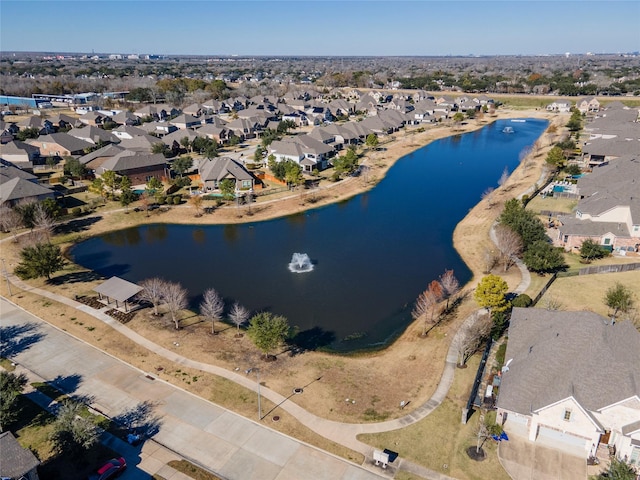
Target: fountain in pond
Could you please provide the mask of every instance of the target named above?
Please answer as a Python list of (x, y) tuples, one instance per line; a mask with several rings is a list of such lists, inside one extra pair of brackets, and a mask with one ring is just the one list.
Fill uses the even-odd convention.
[(294, 253), (292, 257), (291, 261), (288, 266), (289, 270), (294, 273), (304, 273), (312, 271), (314, 267), (309, 256), (305, 253)]

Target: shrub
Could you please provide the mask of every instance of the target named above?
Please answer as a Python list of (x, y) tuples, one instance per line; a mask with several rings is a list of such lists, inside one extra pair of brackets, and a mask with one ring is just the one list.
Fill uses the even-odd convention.
[(529, 307), (532, 303), (532, 299), (527, 295), (525, 294), (521, 294), (514, 298), (511, 303), (513, 307), (520, 307), (525, 308)]
[(80, 216), (82, 213), (82, 209), (79, 207), (75, 207), (71, 209), (71, 214), (76, 217)]
[(167, 197), (163, 195), (156, 197), (156, 200), (159, 205), (165, 205), (166, 203), (170, 203), (169, 201), (170, 197)]
[(173, 197), (173, 204), (175, 205), (179, 205), (182, 201), (182, 200), (181, 196), (177, 195)]

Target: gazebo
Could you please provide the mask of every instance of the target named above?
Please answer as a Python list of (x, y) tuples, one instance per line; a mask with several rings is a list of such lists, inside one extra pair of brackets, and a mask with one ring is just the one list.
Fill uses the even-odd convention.
[(115, 308), (120, 310), (120, 302), (124, 308), (124, 312), (128, 311), (128, 306), (127, 301), (139, 293), (144, 288), (115, 276), (112, 277), (95, 288), (94, 291), (98, 293), (100, 301), (104, 302), (108, 305), (110, 305), (111, 301), (115, 301)]

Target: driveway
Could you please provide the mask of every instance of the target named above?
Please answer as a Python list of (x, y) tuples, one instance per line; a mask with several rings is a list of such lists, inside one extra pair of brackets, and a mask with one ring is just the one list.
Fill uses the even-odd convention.
[(508, 431), (509, 441), (504, 441), (500, 443), (498, 451), (499, 460), (510, 476), (515, 480), (586, 480), (587, 476), (586, 459), (564, 451), (547, 447), (535, 442), (531, 442), (526, 438), (517, 434), (512, 431)]
[[(230, 480), (275, 480), (294, 479), (335, 480), (380, 480), (380, 475), (303, 443), (186, 392), (160, 380), (149, 378), (146, 374), (92, 347), (57, 329), (31, 314), (0, 298), (0, 324), (5, 355), (45, 379), (51, 381), (78, 395), (90, 396), (93, 400), (93, 406), (113, 417), (128, 412), (140, 411), (145, 401), (155, 401), (155, 409), (148, 419), (151, 423), (157, 418), (159, 427), (154, 440), (184, 457), (213, 471)], [(155, 474), (164, 467), (158, 462), (148, 462), (138, 459), (138, 464), (132, 463), (124, 478), (138, 478), (139, 473)]]

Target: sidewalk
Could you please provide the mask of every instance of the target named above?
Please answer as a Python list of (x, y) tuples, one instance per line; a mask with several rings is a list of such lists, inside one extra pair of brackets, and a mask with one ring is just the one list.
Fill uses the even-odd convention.
[[(429, 400), (405, 416), (385, 422), (366, 424), (353, 424), (331, 421), (312, 414), (280, 394), (266, 387), (261, 387), (261, 395), (267, 398), (289, 413), (304, 425), (326, 438), (365, 455), (365, 464), (371, 463), (374, 448), (357, 440), (357, 435), (365, 433), (377, 433), (399, 429), (420, 421), (434, 411), (444, 400), (453, 382), (457, 359), (456, 345), (462, 328), (460, 328), (454, 337), (448, 350), (443, 373), (435, 392)], [(9, 280), (19, 288), (67, 305), (91, 315), (100, 320), (139, 345), (173, 362), (192, 368), (217, 375), (232, 381), (252, 391), (258, 391), (254, 381), (246, 376), (215, 366), (192, 360), (156, 344), (143, 337), (106, 314), (108, 307), (98, 310), (66, 297), (41, 289), (30, 286), (13, 275), (8, 275)], [(452, 478), (402, 459), (398, 468), (417, 474), (426, 479), (440, 480)], [(526, 290), (530, 281), (529, 273), (521, 262), (515, 262), (522, 273), (522, 279), (515, 292), (520, 293)], [(477, 311), (466, 318), (463, 325), (473, 321)], [(494, 239), (493, 227), (490, 238)]]

